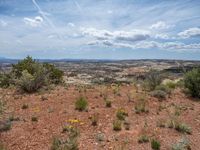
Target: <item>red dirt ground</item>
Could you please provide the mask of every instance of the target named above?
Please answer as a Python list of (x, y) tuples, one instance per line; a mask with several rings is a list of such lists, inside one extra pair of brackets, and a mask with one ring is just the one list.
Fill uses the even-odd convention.
[[(115, 96), (110, 88), (107, 96), (112, 100), (112, 108), (105, 108), (105, 102), (100, 95), (102, 88), (101, 86), (96, 86), (87, 89), (85, 96), (87, 97), (89, 106), (88, 112), (80, 112), (75, 109), (74, 103), (80, 94), (74, 85), (69, 87), (70, 88), (57, 87), (53, 90), (44, 93), (26, 94), (22, 95), (16, 94), (15, 90), (9, 89), (0, 89), (0, 95), (4, 95), (4, 99), (6, 102), (7, 109), (3, 117), (7, 117), (12, 115), (19, 118), (21, 120), (12, 122), (12, 128), (8, 131), (0, 133), (0, 139), (7, 148), (9, 150), (48, 150), (50, 149), (53, 137), (65, 137), (67, 133), (62, 133), (63, 128), (69, 119), (79, 119), (83, 123), (78, 125), (80, 130), (79, 145), (79, 150), (116, 150), (120, 149), (120, 146), (124, 145), (124, 150), (151, 150), (151, 145), (148, 143), (138, 144), (138, 138), (143, 130), (145, 122), (147, 123), (147, 134), (150, 136), (155, 137), (161, 141), (161, 150), (167, 150), (185, 135), (190, 141), (191, 150), (200, 150), (200, 103), (187, 98), (178, 88), (172, 93), (171, 97), (161, 102), (155, 98), (147, 97), (149, 113), (135, 114), (134, 109), (137, 99), (133, 99), (133, 102), (128, 102), (127, 91), (135, 89), (131, 86), (127, 85), (120, 86), (120, 92), (121, 96)], [(192, 127), (192, 133), (191, 135), (180, 133), (173, 129), (156, 127), (157, 121), (160, 119), (168, 120), (170, 118), (169, 113), (174, 110), (174, 105), (180, 106), (184, 108), (179, 117), (180, 120)], [(123, 126), (122, 131), (113, 131), (112, 125), (113, 121), (116, 117), (116, 109), (123, 107), (128, 113), (128, 119), (131, 123), (130, 130), (125, 130)], [(99, 117), (98, 126), (92, 126), (89, 118), (93, 113), (98, 113)], [(96, 140), (96, 135), (101, 132), (105, 134), (105, 140), (101, 142)], [(38, 122), (31, 122), (31, 116), (38, 116)], [(21, 108), (23, 104), (28, 104), (28, 109), (23, 109)], [(42, 95), (48, 98), (48, 100), (41, 101)], [(159, 111), (160, 106), (166, 107)], [(52, 113), (48, 111), (52, 109)]]

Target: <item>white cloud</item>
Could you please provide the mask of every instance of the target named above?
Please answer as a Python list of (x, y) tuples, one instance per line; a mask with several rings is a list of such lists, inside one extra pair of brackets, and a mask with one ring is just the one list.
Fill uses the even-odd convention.
[(193, 50), (198, 51), (200, 48), (200, 43), (186, 44), (179, 42), (169, 42), (161, 43), (154, 41), (141, 41), (133, 44), (127, 43), (116, 42), (116, 41), (103, 40), (101, 41), (93, 41), (88, 43), (88, 45), (101, 46), (111, 47), (116, 48), (122, 48), (139, 49), (150, 49), (156, 48), (164, 50), (184, 51), (189, 51)]
[(67, 25), (70, 27), (75, 27), (75, 24), (71, 22), (70, 21)]
[(43, 22), (43, 18), (39, 16), (36, 16), (36, 17), (32, 19), (33, 18), (29, 18), (25, 17), (24, 20), (25, 24), (26, 24), (32, 27), (37, 27), (41, 26), (42, 22)]
[(196, 28), (190, 28), (182, 32), (178, 33), (178, 37), (179, 36), (182, 38), (187, 38), (200, 36), (200, 28), (194, 27)]
[(166, 34), (160, 33), (162, 34), (155, 34), (154, 38), (159, 39), (169, 39), (170, 37)]
[(81, 28), (82, 34), (88, 36), (86, 35), (94, 37), (99, 40), (114, 40), (130, 42), (140, 41), (148, 39), (150, 37), (150, 33), (148, 31), (140, 30), (126, 31), (113, 31), (115, 32), (104, 30), (100, 30), (93, 28)]
[(169, 25), (162, 21), (159, 21), (157, 22), (149, 27), (151, 28), (149, 29), (159, 29), (157, 30), (167, 29), (173, 26)]
[(2, 27), (6, 27), (7, 26), (7, 22), (3, 21), (5, 20), (0, 20), (0, 24)]

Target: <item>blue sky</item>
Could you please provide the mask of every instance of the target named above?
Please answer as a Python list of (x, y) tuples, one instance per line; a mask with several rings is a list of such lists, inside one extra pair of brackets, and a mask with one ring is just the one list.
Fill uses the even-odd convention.
[(21, 58), (30, 55), (36, 58), (55, 58), (53, 59), (68, 58), (105, 59), (184, 59), (200, 60), (200, 0), (109, 0), (0, 0), (0, 57)]

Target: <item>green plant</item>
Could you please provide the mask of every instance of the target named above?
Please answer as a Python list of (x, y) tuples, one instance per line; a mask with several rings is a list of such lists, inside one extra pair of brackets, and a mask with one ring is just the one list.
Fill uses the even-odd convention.
[(124, 121), (124, 126), (125, 130), (130, 130), (130, 122), (127, 120)]
[(177, 85), (178, 84), (174, 81), (168, 81), (165, 83), (165, 87), (166, 86), (171, 89), (175, 89)]
[(166, 126), (166, 121), (163, 119), (159, 119), (157, 122), (157, 126), (163, 128), (167, 127)]
[(53, 140), (52, 144), (50, 149), (53, 150), (60, 150), (60, 147), (61, 143), (60, 139), (54, 137)]
[(147, 107), (146, 100), (147, 99), (142, 98), (140, 99), (139, 99), (135, 106), (135, 113), (140, 114), (140, 113), (144, 113), (149, 111)]
[(177, 142), (179, 143), (173, 144), (171, 149), (174, 150), (191, 150), (190, 143), (188, 139), (184, 138), (182, 138), (182, 139)]
[(151, 142), (151, 148), (154, 150), (160, 150), (161, 145), (159, 141), (155, 139), (152, 139)]
[(38, 120), (39, 119), (35, 116), (34, 115), (31, 119), (32, 122), (37, 122)]
[(0, 117), (3, 112), (5, 108), (5, 106), (4, 108), (5, 104), (0, 98)]
[(98, 118), (99, 118), (97, 113), (94, 114), (90, 117), (92, 118), (90, 118), (93, 126), (96, 126), (98, 122)]
[(159, 72), (155, 70), (151, 70), (147, 73), (145, 81), (147, 88), (151, 91), (155, 90), (156, 86), (160, 85), (162, 81), (162, 79)]
[(14, 78), (14, 84), (24, 91), (29, 93), (34, 92), (41, 88), (45, 86), (49, 83), (54, 83), (56, 84), (61, 82), (62, 80), (63, 72), (55, 67), (54, 65), (49, 64), (45, 63), (45, 64), (40, 63), (35, 60), (32, 59), (32, 57), (28, 56), (26, 58), (20, 61), (16, 64), (12, 66), (12, 70), (10, 74), (10, 75), (14, 76), (11, 78)]
[(179, 132), (190, 134), (191, 134), (191, 130), (192, 132), (191, 128), (192, 127), (190, 127), (186, 124), (182, 123), (178, 123), (175, 125), (175, 129)]
[(81, 96), (81, 97), (78, 98), (75, 103), (75, 109), (79, 110), (80, 111), (86, 110), (88, 105), (87, 99)]
[(48, 73), (49, 73), (49, 76), (51, 83), (58, 84), (62, 82), (63, 81), (63, 77), (64, 73), (62, 70), (57, 69), (54, 65), (46, 63), (43, 64), (44, 68), (46, 68)]
[(156, 86), (155, 90), (157, 90), (165, 92), (167, 94), (171, 94), (171, 89), (167, 86), (163, 84), (159, 84), (161, 85)]
[(160, 100), (166, 99), (167, 93), (161, 90), (155, 90), (151, 92), (151, 95), (154, 97), (158, 98)]
[(105, 140), (105, 135), (102, 133), (97, 133), (96, 135), (96, 139), (99, 143), (100, 142)]
[(4, 132), (10, 130), (11, 128), (11, 121), (9, 120), (3, 120), (5, 121), (1, 121), (0, 124), (0, 132)]
[(116, 117), (120, 120), (125, 120), (125, 117), (129, 115), (128, 114), (125, 110), (126, 109), (121, 108), (119, 109), (118, 109), (116, 113)]
[(118, 131), (120, 131), (122, 128), (122, 122), (119, 120), (114, 120), (113, 125), (113, 130)]
[(0, 87), (4, 88), (8, 88), (6, 87), (10, 86), (11, 82), (11, 75), (8, 73), (0, 73)]
[(105, 100), (106, 106), (107, 107), (111, 107), (112, 105), (112, 101), (107, 99)]
[(189, 95), (190, 93), (192, 97), (196, 97), (200, 98), (200, 68), (196, 68), (198, 69), (193, 69), (193, 70), (186, 73), (184, 77), (184, 85), (187, 90), (188, 88)]
[(21, 108), (23, 109), (27, 109), (28, 108), (28, 104), (23, 104)]
[(138, 143), (145, 143), (149, 142), (149, 137), (146, 135), (141, 135), (138, 139)]

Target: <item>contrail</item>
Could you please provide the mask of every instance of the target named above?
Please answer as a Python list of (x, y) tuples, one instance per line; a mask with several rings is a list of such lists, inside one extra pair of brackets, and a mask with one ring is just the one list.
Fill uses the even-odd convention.
[(74, 2), (76, 6), (81, 13), (82, 9), (78, 2), (75, 0), (74, 1)]
[(38, 11), (41, 15), (48, 23), (51, 27), (57, 34), (59, 39), (61, 39), (61, 35), (57, 32), (56, 28), (52, 21), (46, 16), (45, 11), (44, 13), (38, 4), (37, 4), (35, 0), (32, 0), (33, 4), (35, 5), (38, 10)]

